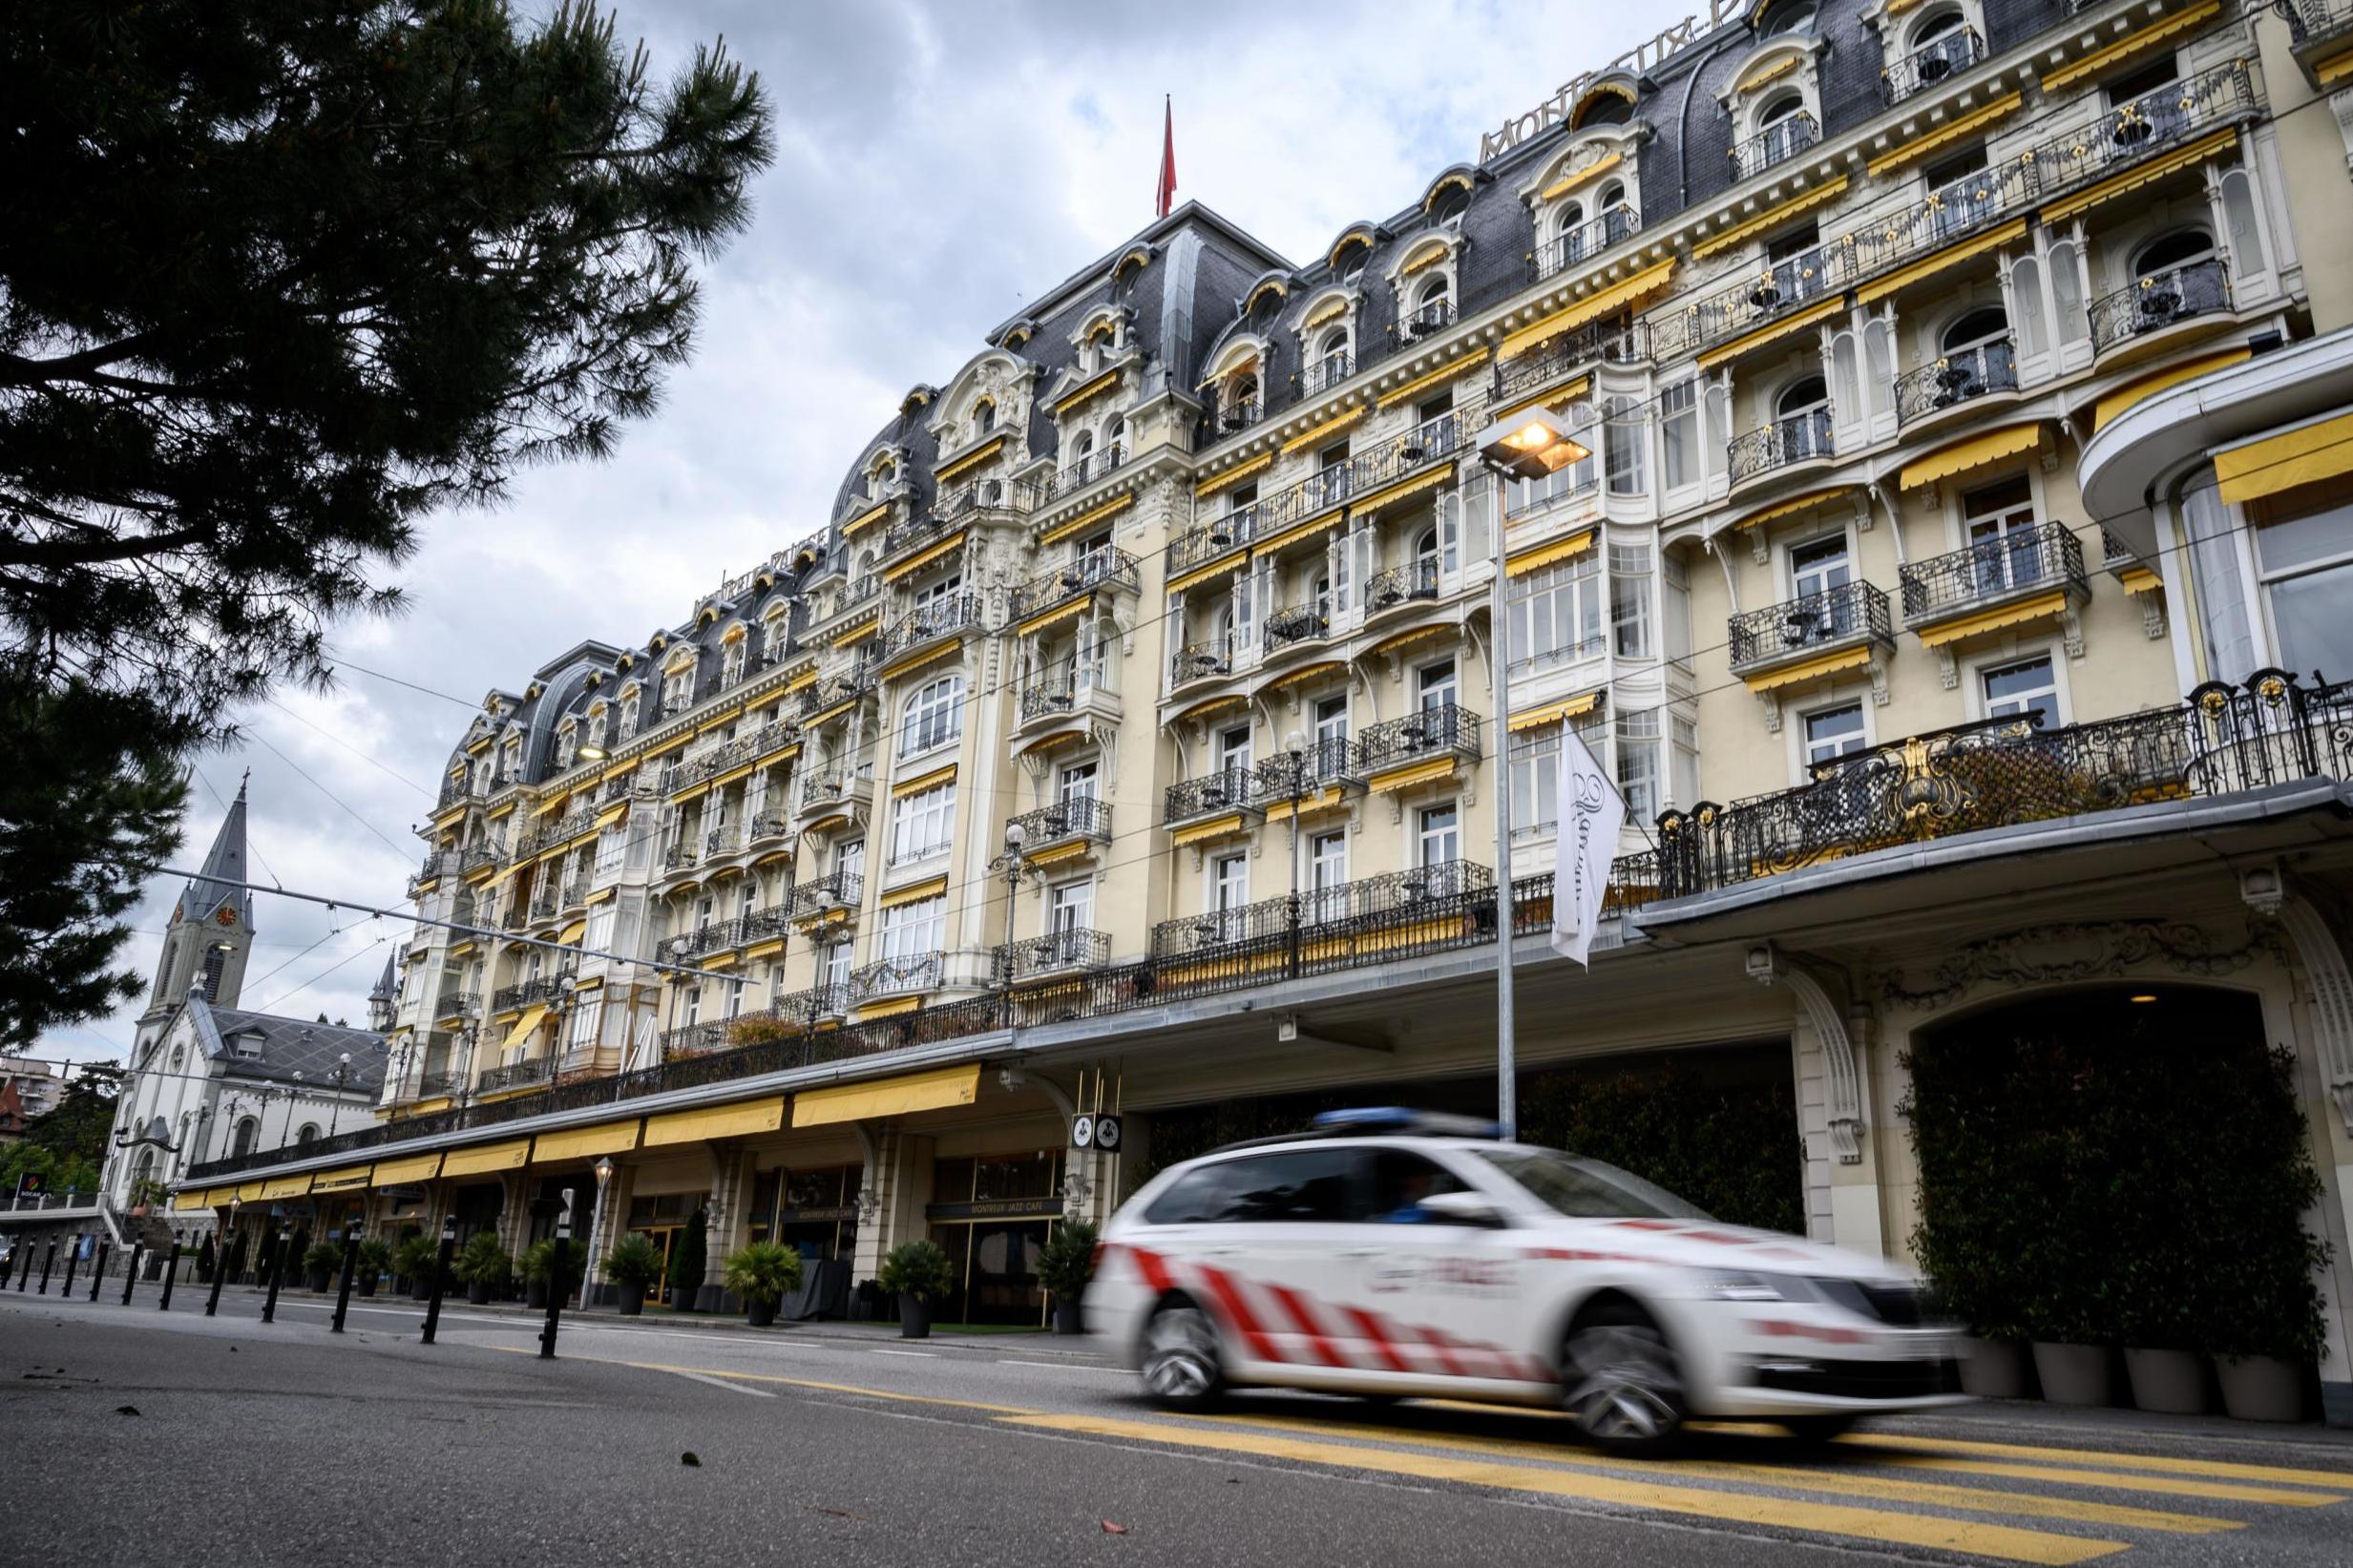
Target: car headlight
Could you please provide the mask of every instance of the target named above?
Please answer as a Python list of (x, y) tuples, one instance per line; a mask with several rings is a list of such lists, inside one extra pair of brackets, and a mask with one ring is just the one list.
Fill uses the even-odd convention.
[(1748, 1272), (1710, 1271), (1701, 1278), (1701, 1293), (1712, 1299), (1742, 1302), (1804, 1301), (1814, 1299), (1803, 1279), (1794, 1276)]

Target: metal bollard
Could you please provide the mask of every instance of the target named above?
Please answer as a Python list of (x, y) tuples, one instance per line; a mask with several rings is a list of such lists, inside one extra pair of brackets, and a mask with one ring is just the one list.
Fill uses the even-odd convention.
[(135, 1241), (129, 1260), (120, 1305), (129, 1306), (132, 1300), (143, 1249), (143, 1241)]
[(38, 1293), (45, 1296), (48, 1290), (52, 1272), (57, 1249), (57, 1243), (52, 1240), (44, 1258)]
[(60, 1288), (61, 1299), (69, 1299), (72, 1294), (80, 1253), (81, 1235), (77, 1235), (73, 1238), (68, 1249), (68, 1265), (65, 1277)]
[(88, 1300), (93, 1303), (96, 1302), (103, 1278), (110, 1244), (102, 1236), (98, 1243), (95, 1260), (93, 1276)]
[(455, 1227), (453, 1220), (446, 1220), (444, 1225), (430, 1290), (427, 1314), (424, 1322), (420, 1343), (430, 1345), (434, 1343), (443, 1297), (444, 1284), (447, 1279), (455, 1244)]
[(177, 1265), (182, 1249), (182, 1241), (176, 1232), (168, 1256), (158, 1310), (168, 1312), (176, 1282)]
[(554, 1359), (562, 1304), (568, 1291), (568, 1226), (559, 1225), (554, 1239), (552, 1256), (552, 1276), (548, 1289), (548, 1305), (538, 1355), (540, 1359)]
[(330, 1332), (339, 1334), (344, 1332), (354, 1278), (359, 1239), (358, 1227), (353, 1225), (347, 1228), (336, 1305), (330, 1323)]
[(270, 1259), (269, 1276), (262, 1321), (266, 1324), (273, 1324), (288, 1247), (290, 1244), (290, 1234), (282, 1227)]
[(228, 1271), (227, 1262), (228, 1251), (226, 1245), (217, 1248), (216, 1261), (203, 1315), (211, 1317), (216, 1315), (224, 1279)]
[[(16, 1285), (17, 1293), (23, 1293), (29, 1281), (34, 1247), (31, 1242), (27, 1242), (19, 1249), (22, 1255)], [(0, 1284), (4, 1284), (5, 1280), (0, 1280)]]

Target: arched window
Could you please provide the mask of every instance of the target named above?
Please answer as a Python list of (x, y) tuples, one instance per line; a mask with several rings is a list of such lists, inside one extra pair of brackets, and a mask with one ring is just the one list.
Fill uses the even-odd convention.
[(1804, 376), (1785, 387), (1775, 399), (1776, 422), (1784, 462), (1796, 462), (1814, 457), (1830, 455), (1832, 449), (1830, 425), (1832, 412), (1824, 381), (1820, 375)]
[(245, 1117), (239, 1119), (234, 1129), (231, 1153), (239, 1157), (253, 1152), (258, 1132), (258, 1122), (254, 1117)]
[(902, 712), (899, 749), (902, 756), (929, 750), (954, 742), (960, 737), (962, 700), (964, 682), (961, 673), (930, 681), (911, 695)]
[(1094, 437), (1090, 431), (1081, 430), (1073, 436), (1067, 455), (1066, 470), (1075, 476), (1082, 476), (1089, 471), (1094, 449)]
[(1604, 186), (1597, 199), (1597, 211), (1600, 219), (1604, 244), (1613, 244), (1633, 231), (1634, 216), (1628, 201), (1627, 186), (1621, 181), (1613, 180)]
[(2213, 258), (2215, 249), (2211, 236), (2202, 228), (2187, 228), (2169, 233), (2143, 245), (2132, 258), (2132, 273), (2135, 278), (2147, 278), (2159, 272), (2187, 265)]
[(1762, 20), (1757, 29), (1757, 35), (1761, 40), (1808, 30), (1816, 17), (1816, 6), (1809, 0), (1792, 0), (1792, 2), (1774, 8)]
[(1126, 431), (1124, 415), (1114, 416), (1106, 428), (1103, 454), (1105, 469), (1116, 465), (1123, 460)]
[(306, 1146), (316, 1141), (319, 1136), (319, 1127), (314, 1123), (305, 1122), (299, 1129), (296, 1139), (298, 1146)]
[(984, 399), (976, 406), (973, 420), (975, 439), (989, 434), (997, 428), (997, 410), (994, 402)]
[(1439, 528), (1434, 524), (1421, 532), (1415, 541), (1413, 559), (1413, 590), (1423, 595), (1436, 594), (1440, 567), (1441, 543)]
[(1633, 105), (1625, 97), (1613, 92), (1599, 94), (1576, 115), (1576, 126), (1581, 129), (1586, 126), (1626, 123), (1632, 116)]
[(1756, 122), (1760, 130), (1767, 130), (1793, 118), (1802, 112), (1803, 102), (1801, 95), (1793, 93), (1775, 96), (1757, 113)]
[(641, 708), (641, 698), (638, 693), (632, 692), (624, 697), (621, 706), (620, 724), (620, 736), (624, 740), (634, 736), (639, 726)]
[(1418, 331), (1425, 332), (1444, 325), (1450, 317), (1449, 280), (1441, 273), (1436, 273), (1419, 286), (1412, 318), (1412, 325)]
[(1911, 31), (1910, 46), (1915, 52), (1934, 42), (1963, 30), (1965, 21), (1958, 9), (1948, 9), (1935, 11), (1920, 20)]
[(1940, 346), (1948, 354), (1974, 348), (1990, 341), (2007, 338), (2008, 324), (2004, 309), (1994, 306), (1972, 309), (1946, 327), (1941, 336)]
[(1827, 389), (1823, 379), (1817, 375), (1810, 375), (1793, 382), (1776, 396), (1775, 408), (1778, 417), (1786, 418), (1808, 412), (1828, 403)]
[(1323, 335), (1317, 348), (1317, 359), (1323, 367), (1327, 381), (1339, 379), (1347, 374), (1346, 364), (1350, 349), (1350, 335), (1345, 325), (1332, 328)]
[(184, 1048), (175, 1044), (168, 1057), (168, 1066), (170, 1071), (176, 1074), (181, 1070), (184, 1062)]

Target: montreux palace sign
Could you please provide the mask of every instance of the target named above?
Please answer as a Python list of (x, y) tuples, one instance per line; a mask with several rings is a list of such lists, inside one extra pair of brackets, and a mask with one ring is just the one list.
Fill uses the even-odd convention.
[(1500, 129), (1482, 134), (1479, 162), (1483, 163), (1529, 139), (1554, 124), (1567, 120), (1588, 88), (1597, 81), (1615, 73), (1629, 73), (1641, 74), (1713, 31), (1727, 15), (1745, 16), (1751, 0), (1710, 0), (1710, 14), (1704, 26), (1695, 15), (1690, 16), (1599, 68), (1574, 77), (1530, 110), (1504, 122)]

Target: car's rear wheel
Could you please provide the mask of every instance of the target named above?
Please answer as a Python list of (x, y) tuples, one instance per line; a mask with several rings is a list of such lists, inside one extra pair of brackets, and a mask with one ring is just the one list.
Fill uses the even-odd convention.
[(1658, 1325), (1638, 1305), (1621, 1298), (1599, 1303), (1580, 1315), (1569, 1330), (1563, 1356), (1564, 1403), (1582, 1435), (1598, 1446), (1621, 1453), (1657, 1452), (1674, 1441), (1689, 1410), (1681, 1377), (1673, 1353)]
[(1188, 1302), (1178, 1302), (1158, 1309), (1146, 1326), (1141, 1369), (1146, 1394), (1154, 1403), (1172, 1410), (1199, 1409), (1214, 1403), (1224, 1391), (1224, 1380), (1216, 1328), (1208, 1314)]

